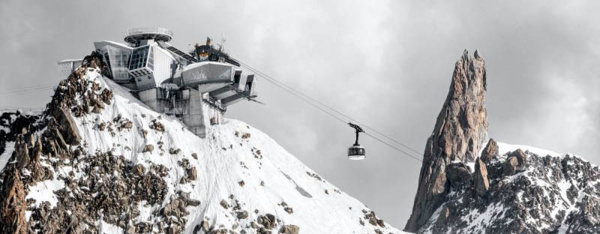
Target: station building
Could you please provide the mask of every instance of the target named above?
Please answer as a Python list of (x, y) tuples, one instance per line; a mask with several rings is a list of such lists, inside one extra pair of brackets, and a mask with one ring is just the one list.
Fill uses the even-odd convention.
[[(196, 45), (192, 51), (187, 53), (176, 48), (168, 43), (172, 38), (172, 32), (164, 28), (135, 28), (127, 31), (124, 40), (126, 44), (110, 41), (100, 41), (94, 43), (95, 50), (101, 54), (108, 67), (108, 72), (107, 76), (119, 84), (130, 89), (133, 94), (144, 103), (155, 111), (180, 117), (193, 133), (201, 137), (205, 137), (207, 126), (220, 124), (228, 107), (242, 100), (253, 100), (257, 97), (256, 86), (256, 79), (253, 74), (247, 74), (240, 67), (239, 63), (220, 50), (213, 47), (208, 39), (204, 45)], [(59, 62), (59, 69), (63, 74), (68, 75), (81, 65), (82, 60), (66, 60)]]

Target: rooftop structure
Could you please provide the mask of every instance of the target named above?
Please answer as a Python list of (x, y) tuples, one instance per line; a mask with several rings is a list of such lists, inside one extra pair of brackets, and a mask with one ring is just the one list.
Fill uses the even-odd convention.
[(170, 30), (163, 28), (151, 28), (145, 27), (147, 28), (136, 28), (128, 30), (124, 39), (127, 42), (131, 44), (138, 44), (143, 41), (146, 40), (164, 41), (167, 42), (172, 39), (173, 34)]
[[(166, 113), (180, 117), (190, 130), (201, 137), (205, 136), (207, 126), (221, 123), (223, 114), (228, 107), (242, 100), (253, 100), (256, 96), (256, 79), (253, 74), (245, 74), (239, 63), (220, 50), (213, 47), (208, 39), (204, 45), (196, 45), (192, 51), (187, 53), (168, 43), (172, 38), (173, 34), (170, 30), (163, 28), (135, 28), (127, 31), (124, 40), (127, 44), (110, 41), (102, 41), (94, 42), (95, 49), (102, 55), (107, 67), (107, 71), (105, 75), (121, 85), (126, 87), (143, 102), (157, 112)], [(65, 60), (58, 63), (61, 72), (69, 74), (81, 64), (81, 60)]]

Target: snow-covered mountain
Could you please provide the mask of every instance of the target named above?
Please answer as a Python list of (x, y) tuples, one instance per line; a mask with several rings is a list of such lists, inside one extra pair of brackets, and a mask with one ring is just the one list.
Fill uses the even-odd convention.
[(97, 60), (89, 60), (66, 80), (62, 81), (45, 113), (23, 132), (5, 139), (6, 148), (0, 157), (0, 231), (4, 233), (57, 233), (90, 231), (94, 233), (148, 233), (152, 232), (185, 233), (400, 233), (363, 204), (328, 182), (298, 160), (264, 133), (238, 120), (226, 120), (224, 124), (212, 126), (203, 140), (189, 131), (177, 118), (154, 112), (130, 94), (127, 90), (101, 75)]

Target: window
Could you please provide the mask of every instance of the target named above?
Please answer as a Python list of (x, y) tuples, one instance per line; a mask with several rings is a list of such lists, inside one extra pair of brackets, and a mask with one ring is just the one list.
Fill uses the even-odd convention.
[(134, 49), (132, 54), (131, 56), (131, 60), (129, 65), (129, 69), (132, 70), (140, 68), (145, 67), (148, 59), (149, 45), (147, 46), (141, 47)]

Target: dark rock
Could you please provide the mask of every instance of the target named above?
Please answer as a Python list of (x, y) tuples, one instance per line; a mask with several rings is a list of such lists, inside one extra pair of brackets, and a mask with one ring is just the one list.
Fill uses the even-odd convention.
[(164, 125), (155, 119), (151, 123), (150, 128), (160, 132), (164, 132), (165, 130)]
[(510, 156), (503, 165), (503, 174), (506, 176), (514, 175), (517, 171), (519, 163), (517, 157), (513, 156)]
[(53, 115), (56, 120), (58, 124), (61, 135), (68, 144), (73, 145), (78, 145), (81, 141), (81, 137), (78, 131), (77, 127), (68, 110), (62, 108), (58, 108)]
[(267, 214), (263, 216), (259, 216), (257, 219), (257, 222), (262, 225), (265, 229), (269, 230), (274, 228), (277, 224), (277, 222), (274, 215), (267, 213)]
[(487, 193), (489, 189), (489, 182), (488, 177), (487, 168), (483, 161), (478, 158), (475, 163), (474, 185), (476, 191), (479, 196), (485, 196)]
[(292, 214), (293, 212), (293, 208), (289, 207), (285, 207), (284, 209), (287, 213)]
[(224, 198), (220, 203), (221, 206), (225, 209), (227, 209), (229, 206), (227, 202), (226, 200), (225, 202)]
[(143, 165), (139, 164), (137, 164), (134, 168), (135, 173), (139, 176), (143, 176), (144, 174), (145, 169)]
[(237, 218), (240, 219), (246, 219), (248, 216), (248, 212), (246, 211), (241, 211), (243, 212), (238, 212), (237, 214)]
[(179, 153), (181, 150), (177, 148), (170, 148), (169, 151), (170, 154), (174, 155), (179, 154)]
[(490, 139), (488, 142), (481, 155), (481, 159), (484, 163), (488, 164), (492, 159), (499, 156), (498, 153), (498, 147), (497, 143), (494, 139)]
[(121, 128), (124, 129), (131, 129), (133, 124), (131, 121), (128, 120), (126, 121), (123, 123), (122, 122)]
[(285, 225), (280, 228), (279, 233), (286, 234), (299, 234), (300, 228), (298, 226), (292, 225)]
[(196, 167), (191, 167), (188, 171), (188, 179), (192, 181), (197, 179), (197, 171)]
[(464, 163), (460, 162), (458, 163), (453, 163), (448, 165), (446, 169), (446, 174), (447, 180), (453, 188), (461, 188), (463, 187), (471, 184), (472, 178), (470, 168), (465, 165)]
[(517, 149), (509, 154), (509, 157), (513, 156), (517, 158), (518, 162), (520, 167), (522, 167), (526, 166), (527, 162), (527, 157), (525, 153), (520, 149)]
[(104, 89), (101, 94), (101, 98), (103, 102), (109, 105), (111, 104), (111, 101), (113, 97), (112, 91), (107, 89)]
[(146, 145), (145, 145), (142, 151), (142, 153), (148, 152), (152, 153), (154, 149), (154, 146), (152, 144), (148, 144)]

